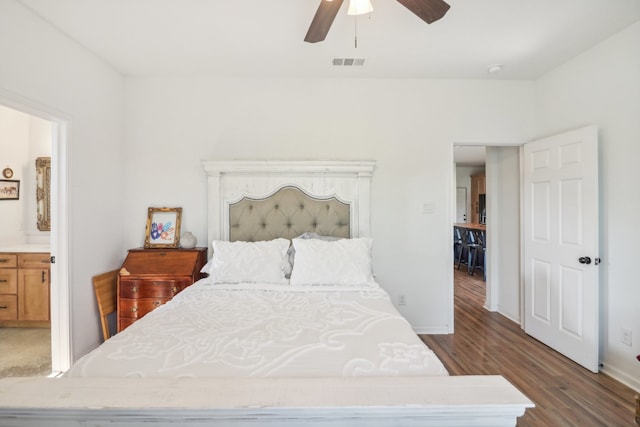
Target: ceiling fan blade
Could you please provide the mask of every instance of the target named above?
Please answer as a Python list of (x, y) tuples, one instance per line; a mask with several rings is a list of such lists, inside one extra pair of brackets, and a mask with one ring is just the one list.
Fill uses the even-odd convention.
[(315, 43), (324, 40), (344, 0), (322, 0), (316, 12), (306, 35), (304, 41), (311, 43)]
[(449, 4), (442, 0), (397, 0), (399, 2), (416, 15), (429, 24), (430, 24), (442, 18), (450, 8)]

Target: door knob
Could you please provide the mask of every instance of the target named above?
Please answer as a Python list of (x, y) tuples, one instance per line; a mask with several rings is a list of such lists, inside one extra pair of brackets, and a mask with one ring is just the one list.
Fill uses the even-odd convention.
[(582, 264), (591, 264), (591, 260), (592, 261), (590, 257), (580, 257), (578, 261)]

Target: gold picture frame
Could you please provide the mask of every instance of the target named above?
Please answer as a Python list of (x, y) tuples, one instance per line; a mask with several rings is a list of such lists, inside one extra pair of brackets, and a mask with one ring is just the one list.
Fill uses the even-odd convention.
[(39, 231), (51, 231), (51, 225), (51, 157), (38, 157), (36, 160), (36, 196), (37, 218), (37, 227)]
[(144, 245), (145, 248), (178, 248), (179, 246), (182, 208), (160, 208), (148, 207), (148, 216), (146, 226), (146, 235)]

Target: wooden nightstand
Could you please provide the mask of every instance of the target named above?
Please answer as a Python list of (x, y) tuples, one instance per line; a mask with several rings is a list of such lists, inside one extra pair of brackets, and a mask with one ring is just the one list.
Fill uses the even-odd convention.
[(192, 249), (130, 249), (118, 276), (117, 293), (118, 332), (123, 330), (149, 312), (170, 300), (178, 293), (202, 277), (200, 271), (207, 261), (207, 248), (196, 248)]

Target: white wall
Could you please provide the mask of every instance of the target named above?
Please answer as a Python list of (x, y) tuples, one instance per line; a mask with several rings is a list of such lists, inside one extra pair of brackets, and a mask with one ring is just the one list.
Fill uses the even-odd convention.
[(3, 201), (0, 205), (0, 215), (2, 222), (0, 229), (0, 245), (31, 243), (48, 243), (50, 235), (48, 231), (41, 231), (37, 230), (35, 159), (40, 156), (46, 157), (51, 155), (51, 122), (30, 115), (4, 106), (0, 105), (0, 170), (9, 167), (15, 172), (11, 179), (20, 181), (19, 186), (19, 199)]
[[(26, 226), (24, 222), (24, 213), (26, 209), (26, 189), (24, 183), (29, 156), (29, 115), (4, 107), (0, 104), (0, 171), (7, 167), (12, 169), (14, 173), (11, 179), (20, 181), (20, 191), (19, 200), (12, 200), (0, 201), (0, 216), (2, 220), (2, 227), (0, 227), (0, 241), (4, 244), (22, 243)], [(1, 175), (0, 179), (6, 179)]]
[(495, 147), (487, 147), (486, 165), (487, 211), (487, 264), (488, 277), (487, 286), (488, 297), (486, 303), (486, 308), (492, 311), (497, 311), (515, 322), (520, 322), (520, 160), (519, 147)]
[[(373, 213), (374, 267), (378, 279), (396, 301), (399, 294), (406, 295), (407, 306), (399, 307), (417, 330), (425, 332), (446, 332), (451, 330), (452, 245), (450, 224), (451, 212), (451, 163), (452, 141), (487, 137), (521, 139), (533, 132), (533, 86), (530, 82), (328, 79), (293, 80), (257, 79), (220, 80), (212, 79), (159, 79), (127, 78), (125, 175), (128, 187), (123, 208), (129, 216), (124, 232), (128, 247), (139, 247), (143, 243), (147, 206), (183, 206), (183, 229), (193, 231), (201, 244), (206, 239), (206, 179), (200, 163), (201, 159), (370, 159), (378, 161), (372, 184)], [(434, 202), (435, 214), (423, 215), (424, 202)]]
[(124, 189), (122, 166), (124, 85), (122, 77), (107, 65), (13, 0), (0, 0), (0, 9), (0, 104), (23, 105), (26, 109), (42, 111), (47, 116), (68, 120), (68, 174), (71, 304), (73, 354), (77, 356), (85, 353), (99, 343), (100, 329), (90, 277), (118, 266), (124, 257), (123, 230), (127, 213), (122, 208), (122, 196)]
[[(640, 229), (635, 218), (640, 209), (640, 195), (634, 177), (640, 153), (640, 21), (542, 77), (536, 84), (536, 112), (539, 136), (543, 136), (591, 124), (599, 125), (601, 158), (600, 183), (601, 257), (603, 262), (600, 266), (602, 313), (601, 343), (604, 371), (640, 390), (640, 363), (635, 358), (640, 352), (640, 288), (637, 277), (638, 251), (636, 243), (640, 240)], [(620, 330), (624, 327), (632, 331), (632, 348), (621, 344)]]
[(24, 213), (25, 233), (25, 239), (27, 243), (50, 243), (50, 232), (37, 230), (37, 200), (36, 196), (37, 176), (35, 162), (38, 157), (51, 157), (53, 123), (49, 121), (29, 115), (29, 158), (26, 167), (27, 172), (24, 181), (25, 196), (29, 197), (25, 200), (26, 208)]

